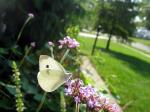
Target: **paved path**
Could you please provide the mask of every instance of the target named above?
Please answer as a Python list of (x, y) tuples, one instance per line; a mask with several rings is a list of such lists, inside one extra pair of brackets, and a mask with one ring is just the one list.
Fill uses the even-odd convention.
[[(95, 38), (96, 36), (96, 34), (92, 34), (81, 32), (80, 31), (79, 36), (80, 36), (88, 38)], [(107, 40), (108, 39), (108, 35), (106, 34), (99, 34), (99, 37), (98, 38), (102, 39), (106, 39)], [(116, 40), (115, 36), (112, 36), (111, 40), (117, 41)]]
[[(111, 101), (117, 104), (118, 104), (116, 100), (111, 94), (106, 84), (97, 72), (96, 70), (91, 63), (88, 57), (84, 56), (81, 56), (81, 62), (82, 60), (81, 68), (80, 66), (81, 71), (85, 77), (87, 77), (91, 79), (95, 82), (93, 86), (98, 90), (104, 89), (103, 90), (107, 91), (107, 92), (106, 96), (110, 98)], [(122, 112), (123, 112), (121, 107), (118, 105), (121, 111)]]
[(150, 58), (150, 55), (136, 49), (124, 44), (119, 44), (129, 49), (131, 49), (131, 50), (136, 52), (146, 57)]
[(131, 46), (136, 48), (139, 49), (146, 51), (150, 53), (150, 46), (145, 45), (141, 43), (136, 42), (132, 42), (131, 45)]

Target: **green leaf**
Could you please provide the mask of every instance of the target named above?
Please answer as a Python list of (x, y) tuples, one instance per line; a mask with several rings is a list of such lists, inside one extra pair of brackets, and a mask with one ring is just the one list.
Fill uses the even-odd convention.
[(11, 51), (16, 55), (22, 55), (22, 54), (17, 48), (19, 47), (16, 45), (11, 47)]
[(26, 92), (27, 93), (33, 94), (37, 94), (38, 92), (36, 88), (33, 84), (30, 84), (29, 80), (24, 76), (23, 75), (22, 82), (22, 87)]
[(34, 99), (38, 101), (42, 101), (41, 100), (43, 96), (43, 94), (37, 94), (39, 93), (35, 94)]
[(38, 62), (34, 54), (32, 54), (26, 57), (26, 59), (27, 61), (34, 65), (36, 65)]
[(0, 85), (4, 86), (9, 93), (13, 95), (17, 94), (16, 93), (15, 86), (13, 85), (6, 84), (2, 82), (0, 82)]
[(8, 50), (3, 48), (0, 48), (0, 54), (8, 54)]
[(12, 106), (10, 106), (10, 101), (5, 99), (1, 99), (0, 102), (0, 108), (11, 109)]

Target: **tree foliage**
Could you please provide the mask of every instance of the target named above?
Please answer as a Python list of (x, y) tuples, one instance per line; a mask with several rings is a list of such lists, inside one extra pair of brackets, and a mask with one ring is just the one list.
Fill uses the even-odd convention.
[(143, 7), (144, 12), (143, 10), (144, 13), (145, 14), (143, 14), (145, 18), (144, 22), (145, 20), (145, 27), (150, 30), (150, 1), (148, 4), (144, 5), (146, 7)]
[(97, 20), (98, 15), (97, 14), (99, 7), (99, 6), (98, 2), (99, 4), (98, 0), (82, 0), (82, 2), (80, 2), (81, 5), (85, 11), (84, 16), (81, 21), (82, 21), (81, 24), (82, 28), (89, 30), (93, 30), (94, 28), (95, 23)]
[[(127, 39), (128, 36), (133, 34), (134, 31), (136, 27), (134, 21), (135, 16), (138, 14), (138, 7), (137, 3), (133, 2), (129, 0), (125, 1), (111, 0), (107, 1), (104, 1), (100, 2), (100, 6), (101, 6), (99, 10), (99, 18), (96, 24), (96, 28), (99, 25), (101, 25), (102, 29), (102, 31), (111, 35), (113, 35), (112, 34), (122, 38)], [(111, 39), (111, 36), (110, 37)]]

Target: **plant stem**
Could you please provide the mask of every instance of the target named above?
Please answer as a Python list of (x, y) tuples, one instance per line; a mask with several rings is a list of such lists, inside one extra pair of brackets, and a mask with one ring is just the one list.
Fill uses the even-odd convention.
[(77, 112), (79, 112), (79, 104), (78, 102), (77, 108)]
[(86, 112), (88, 112), (88, 108), (86, 104)]
[[(61, 90), (60, 94), (61, 96), (61, 112), (66, 112), (66, 104), (64, 94)], [(70, 50), (71, 49), (67, 49), (60, 61), (61, 65), (63, 63), (68, 54)]]
[(24, 106), (23, 97), (21, 90), (21, 84), (20, 75), (19, 68), (18, 68), (16, 63), (14, 60), (12, 63), (13, 73), (14, 71), (13, 77), (15, 85), (16, 93), (15, 98), (16, 96), (16, 108), (17, 112), (23, 112), (25, 108)]
[[(86, 112), (93, 112), (90, 108), (86, 105)], [(94, 112), (95, 112), (95, 111), (94, 110)], [(100, 112), (101, 112), (101, 111), (100, 110)]]
[(25, 59), (25, 58), (29, 53), (32, 47), (29, 47), (25, 53), (24, 57), (22, 59), (18, 68), (20, 68), (22, 65)]
[(64, 93), (61, 89), (60, 94), (60, 98), (61, 108), (61, 112), (66, 112), (66, 104), (64, 94)]
[(22, 26), (17, 38), (16, 43), (16, 45), (19, 40), (24, 29), (27, 24), (32, 18), (33, 17), (29, 16), (28, 17), (23, 25), (24, 26)]
[(67, 56), (70, 50), (71, 49), (67, 49), (65, 53), (61, 59), (60, 61), (61, 65)]
[(41, 109), (44, 103), (46, 98), (47, 92), (44, 92), (42, 99), (36, 111), (36, 112), (40, 112)]
[(75, 112), (77, 112), (77, 104), (76, 102)]
[(53, 47), (51, 46), (50, 45), (51, 57), (54, 59)]
[(76, 103), (76, 107), (75, 112), (79, 112), (79, 103)]
[[(15, 43), (15, 46), (17, 44), (21, 36), (24, 29), (27, 24), (33, 17), (29, 16), (28, 17), (21, 28), (17, 37), (17, 39)], [(12, 53), (11, 51), (9, 58), (7, 59), (10, 59), (12, 55)]]

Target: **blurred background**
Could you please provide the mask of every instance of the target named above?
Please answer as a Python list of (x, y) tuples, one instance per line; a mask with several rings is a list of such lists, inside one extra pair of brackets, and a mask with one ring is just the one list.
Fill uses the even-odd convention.
[[(67, 35), (80, 41), (80, 48), (72, 51), (63, 65), (68, 70), (77, 75), (82, 74), (78, 72), (80, 68), (80, 61), (78, 60), (81, 55), (87, 56), (91, 61), (97, 71), (105, 82), (111, 93), (116, 99), (125, 112), (150, 112), (150, 67), (150, 0), (18, 0), (0, 0), (0, 110), (4, 112), (16, 112), (15, 100), (16, 92), (15, 93), (16, 83), (13, 76), (14, 68), (11, 62), (15, 61), (19, 67), (18, 68), (21, 74), (21, 79), (20, 83), (23, 96), (23, 100), (25, 107), (24, 111), (35, 112), (41, 100), (43, 93), (37, 82), (37, 74), (39, 70), (38, 65), (38, 61), (39, 55), (44, 54), (50, 55), (50, 51), (47, 45), (47, 41), (51, 41), (58, 45), (57, 41)], [(61, 109), (62, 106), (60, 94), (60, 89), (47, 95), (47, 98), (41, 111), (44, 112), (58, 112), (73, 111), (75, 104), (70, 99), (66, 99), (66, 110)], [(56, 59), (59, 60), (62, 56), (64, 51), (59, 49), (55, 46), (54, 54), (56, 55)], [(87, 83), (91, 79), (80, 77)], [(34, 41), (35, 46), (31, 45)], [(82, 108), (79, 111), (84, 112)]]

